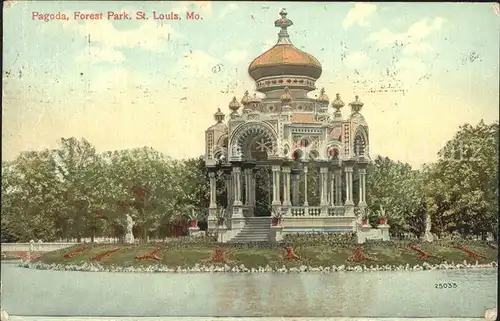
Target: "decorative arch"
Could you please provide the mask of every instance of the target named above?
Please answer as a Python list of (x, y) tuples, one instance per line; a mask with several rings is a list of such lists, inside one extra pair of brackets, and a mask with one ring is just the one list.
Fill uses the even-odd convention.
[(326, 151), (326, 155), (324, 156), (328, 159), (333, 160), (340, 159), (341, 157), (341, 153), (342, 149), (339, 141), (330, 141), (327, 146)]
[(216, 146), (213, 152), (214, 158), (217, 161), (222, 160), (221, 158), (227, 159), (228, 155), (227, 154), (227, 148), (226, 148), (222, 146)]
[(225, 134), (220, 137), (219, 138), (217, 142), (217, 146), (219, 146), (223, 147), (227, 149), (228, 145), (228, 136), (229, 135)]
[(356, 130), (354, 137), (354, 143), (353, 141), (354, 147), (354, 155), (357, 156), (367, 156), (368, 152), (368, 134), (366, 128), (363, 126), (359, 126)]
[(269, 155), (273, 155), (277, 153), (277, 135), (274, 129), (269, 125), (263, 122), (247, 122), (247, 123), (240, 125), (231, 136), (230, 140), (229, 158), (233, 157), (250, 158), (250, 146), (252, 145)]

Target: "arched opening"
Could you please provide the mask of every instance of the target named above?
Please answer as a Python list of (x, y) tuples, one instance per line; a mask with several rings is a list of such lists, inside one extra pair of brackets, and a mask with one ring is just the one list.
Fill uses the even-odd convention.
[(248, 160), (258, 161), (256, 160), (266, 160), (271, 155), (277, 154), (277, 141), (276, 134), (273, 129), (264, 123), (249, 123), (251, 124), (246, 124), (239, 128), (231, 139), (230, 157), (240, 157), (243, 161)]
[(264, 161), (268, 159), (268, 156), (272, 149), (272, 141), (264, 136), (261, 135), (256, 137), (250, 142), (249, 147), (248, 153), (250, 157), (251, 160), (256, 161)]
[(338, 160), (339, 158), (339, 152), (338, 148), (334, 147), (328, 150), (328, 155), (329, 159), (334, 160)]
[(319, 154), (316, 150), (312, 150), (314, 151), (309, 152), (309, 157), (311, 160), (315, 160), (319, 158)]
[(301, 160), (303, 156), (303, 152), (300, 150), (295, 150), (293, 154), (292, 155), (292, 160), (295, 161), (299, 161)]
[(359, 157), (365, 155), (366, 143), (364, 136), (360, 133), (358, 133), (355, 138), (354, 143), (354, 152), (355, 156)]
[(309, 146), (310, 144), (309, 140), (305, 138), (303, 138), (300, 140), (298, 145), (303, 148), (305, 148)]

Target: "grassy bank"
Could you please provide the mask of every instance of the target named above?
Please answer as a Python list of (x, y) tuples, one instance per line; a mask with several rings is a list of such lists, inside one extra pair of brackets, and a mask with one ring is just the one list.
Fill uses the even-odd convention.
[[(240, 248), (224, 246), (223, 251), (229, 265), (244, 265), (249, 268), (269, 265), (275, 267), (287, 266), (287, 268), (305, 265), (312, 267), (339, 265), (351, 266), (360, 265), (415, 265), (424, 263), (435, 264), (446, 262), (463, 263), (463, 261), (484, 263), (497, 262), (498, 258), (498, 250), (485, 243), (475, 243), (467, 244), (466, 248), (485, 257), (474, 258), (450, 245), (442, 244), (423, 244), (417, 245), (421, 250), (436, 257), (422, 259), (417, 251), (409, 249), (408, 243), (391, 242), (370, 244), (360, 246), (367, 259), (352, 261), (348, 260), (358, 246), (354, 244), (347, 245), (321, 244), (301, 244), (270, 247), (244, 247)], [(198, 264), (218, 264), (211, 259), (217, 244), (192, 244), (186, 245), (149, 244), (145, 245), (95, 245), (75, 246), (61, 250), (47, 253), (34, 261), (49, 264), (59, 264), (78, 265), (94, 261), (104, 266), (111, 266), (134, 267), (160, 264), (170, 267), (189, 267)], [(299, 259), (291, 260), (285, 259), (287, 246), (292, 246)], [(135, 257), (151, 253), (157, 249), (157, 259), (140, 260)], [(63, 256), (83, 247), (87, 249), (69, 258)], [(119, 249), (96, 261), (95, 257), (115, 248)]]

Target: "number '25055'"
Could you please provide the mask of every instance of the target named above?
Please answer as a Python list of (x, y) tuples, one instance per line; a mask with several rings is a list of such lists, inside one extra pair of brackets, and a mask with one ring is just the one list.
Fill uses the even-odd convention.
[(457, 288), (457, 284), (455, 283), (437, 283), (436, 285), (435, 283), (435, 288), (438, 289), (453, 288)]

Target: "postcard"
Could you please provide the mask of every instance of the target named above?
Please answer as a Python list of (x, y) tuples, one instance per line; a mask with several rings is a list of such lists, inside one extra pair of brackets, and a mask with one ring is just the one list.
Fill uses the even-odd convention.
[(295, 2), (170, 1), (5, 1), (3, 6), (1, 276), (2, 320), (209, 320), (213, 318), (248, 320), (391, 320), (401, 319), (494, 320), (497, 316), (499, 107), (499, 40), (500, 5), (491, 3)]

